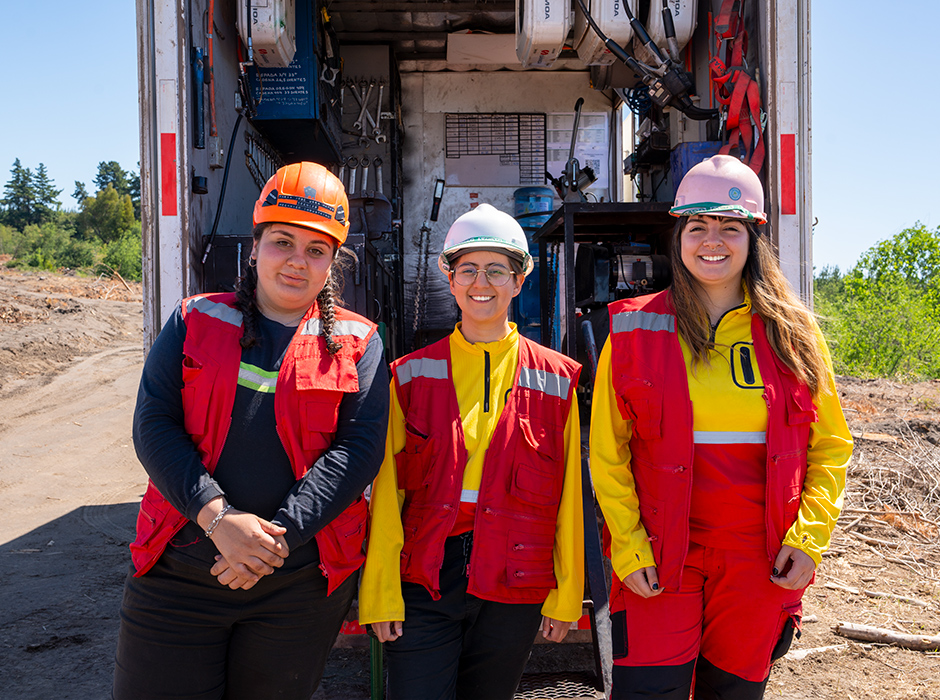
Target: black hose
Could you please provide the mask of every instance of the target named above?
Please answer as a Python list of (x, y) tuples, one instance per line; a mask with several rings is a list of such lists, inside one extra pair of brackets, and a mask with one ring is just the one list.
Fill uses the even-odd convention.
[(217, 209), (213, 225), (202, 253), (201, 260), (201, 264), (204, 266), (211, 250), (212, 244), (216, 235), (224, 200), (231, 161), (232, 154), (234, 150), (236, 138), (241, 121), (243, 117), (243, 113), (239, 112), (234, 126), (229, 149), (226, 160)]

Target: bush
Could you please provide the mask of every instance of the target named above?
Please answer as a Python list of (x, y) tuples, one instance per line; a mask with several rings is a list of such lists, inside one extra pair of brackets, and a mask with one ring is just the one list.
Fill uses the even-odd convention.
[(132, 228), (128, 230), (117, 240), (107, 244), (103, 260), (106, 265), (119, 273), (122, 277), (136, 281), (140, 281), (142, 277), (142, 241), (140, 225), (138, 221)]
[(99, 251), (99, 247), (92, 243), (87, 241), (78, 240), (73, 238), (57, 258), (60, 267), (67, 267), (72, 269), (87, 268), (92, 267), (95, 263), (96, 257)]

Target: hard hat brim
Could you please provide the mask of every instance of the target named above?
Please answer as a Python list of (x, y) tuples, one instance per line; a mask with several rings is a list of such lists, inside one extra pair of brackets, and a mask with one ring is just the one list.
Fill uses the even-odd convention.
[(766, 223), (766, 215), (762, 212), (753, 212), (740, 205), (732, 205), (713, 202), (701, 202), (692, 204), (672, 207), (669, 211), (671, 215), (676, 217), (702, 215), (718, 216), (742, 219), (760, 224)]
[(439, 257), (438, 264), (442, 272), (446, 275), (452, 270), (452, 261), (464, 254), (473, 251), (488, 251), (503, 254), (519, 263), (523, 267), (523, 276), (528, 276), (534, 268), (534, 262), (530, 254), (515, 247), (507, 246), (504, 241), (495, 238), (494, 241), (480, 240), (469, 241), (442, 252)]

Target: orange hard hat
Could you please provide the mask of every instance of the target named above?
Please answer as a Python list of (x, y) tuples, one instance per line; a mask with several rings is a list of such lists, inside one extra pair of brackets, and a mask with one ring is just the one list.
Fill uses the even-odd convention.
[(304, 227), (333, 237), (341, 246), (346, 239), (349, 227), (348, 213), (348, 199), (342, 182), (324, 166), (313, 162), (299, 162), (282, 167), (267, 181), (254, 207), (253, 226), (265, 223), (283, 223)]

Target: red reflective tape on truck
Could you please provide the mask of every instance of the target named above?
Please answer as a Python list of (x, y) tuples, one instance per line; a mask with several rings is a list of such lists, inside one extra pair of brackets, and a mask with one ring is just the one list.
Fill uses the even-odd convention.
[(177, 189), (177, 176), (176, 133), (161, 133), (160, 140), (161, 201), (161, 215), (166, 216), (174, 216), (178, 214), (176, 193)]
[(780, 171), (781, 215), (793, 215), (797, 214), (796, 157), (796, 139), (795, 134), (781, 134), (780, 141)]

